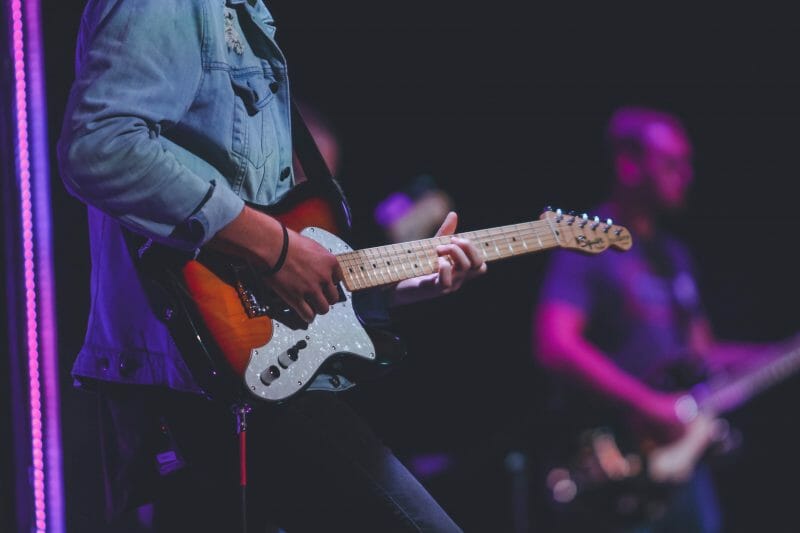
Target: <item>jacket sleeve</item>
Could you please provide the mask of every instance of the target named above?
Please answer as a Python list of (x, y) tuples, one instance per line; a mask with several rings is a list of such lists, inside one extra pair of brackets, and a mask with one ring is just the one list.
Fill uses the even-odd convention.
[(194, 100), (203, 78), (202, 49), (206, 33), (203, 2), (192, 0), (91, 0), (84, 13), (76, 65), (76, 79), (71, 91), (58, 148), (61, 175), (67, 189), (81, 200), (100, 209), (141, 234), (172, 246), (189, 249), (202, 245), (238, 215), (244, 205), (219, 172), (196, 156), (197, 165), (183, 165), (160, 136), (160, 132), (179, 122)]

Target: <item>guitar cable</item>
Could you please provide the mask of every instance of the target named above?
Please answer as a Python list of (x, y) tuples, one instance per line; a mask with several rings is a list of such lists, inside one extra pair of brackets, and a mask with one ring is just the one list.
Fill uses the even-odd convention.
[(241, 516), (242, 532), (247, 533), (247, 471), (246, 448), (247, 418), (247, 414), (251, 412), (252, 408), (246, 403), (241, 403), (233, 406), (233, 410), (236, 418), (236, 428), (239, 444), (239, 470), (241, 498)]

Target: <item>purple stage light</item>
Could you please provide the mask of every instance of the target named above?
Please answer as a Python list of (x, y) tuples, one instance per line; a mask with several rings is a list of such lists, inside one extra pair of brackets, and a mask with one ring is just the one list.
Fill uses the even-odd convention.
[(374, 218), (378, 224), (384, 227), (388, 227), (408, 212), (413, 206), (413, 201), (405, 192), (395, 192), (378, 204), (374, 211)]
[[(61, 471), (60, 420), (58, 409), (58, 380), (54, 307), (49, 176), (42, 56), (42, 38), (39, 20), (40, 5), (38, 0), (28, 0), (23, 7), (21, 0), (12, 0), (10, 4), (15, 92), (14, 104), (16, 120), (16, 163), (20, 194), (20, 211), (22, 232), (23, 274), (25, 301), (25, 335), (27, 343), (33, 496), (35, 527), (36, 532), (64, 532), (63, 505), (63, 483)], [(44, 403), (41, 397), (44, 384)]]

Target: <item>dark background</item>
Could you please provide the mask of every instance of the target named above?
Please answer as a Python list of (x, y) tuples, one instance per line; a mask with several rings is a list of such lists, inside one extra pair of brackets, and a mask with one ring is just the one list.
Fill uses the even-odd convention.
[[(797, 332), (800, 289), (796, 264), (800, 71), (797, 67), (798, 22), (779, 13), (666, 12), (663, 6), (647, 12), (533, 8), (505, 0), (471, 8), (455, 2), (305, 2), (277, 0), (268, 4), (277, 20), (279, 41), (289, 60), (294, 93), (313, 104), (335, 127), (344, 148), (340, 178), (354, 208), (358, 245), (378, 243), (382, 237), (370, 218), (374, 204), (421, 173), (429, 174), (454, 197), (464, 230), (536, 219), (545, 204), (585, 211), (603, 200), (609, 178), (603, 158), (603, 127), (614, 107), (631, 103), (657, 106), (682, 116), (696, 146), (696, 181), (689, 209), (672, 228), (689, 243), (699, 265), (705, 302), (719, 337), (747, 340), (777, 340)], [(547, 256), (533, 256), (491, 266), (489, 275), (454, 296), (401, 313), (398, 325), (413, 354), (402, 367), (378, 383), (364, 385), (351, 397), (401, 459), (428, 452), (451, 452), (458, 460), (453, 470), (426, 482), (458, 522), (472, 531), (502, 531), (511, 528), (508, 478), (501, 462), (508, 449), (521, 449), (532, 455), (549, 436), (540, 429), (543, 375), (531, 359), (529, 321)], [(100, 521), (102, 500), (92, 398), (70, 389), (69, 367), (81, 344), (88, 304), (88, 254), (84, 208), (66, 193), (54, 171), (53, 182), (68, 515), (70, 531), (92, 531)], [(796, 531), (794, 479), (800, 471), (800, 433), (795, 426), (798, 380), (794, 380), (766, 394), (732, 417), (744, 430), (746, 444), (734, 464), (716, 472), (728, 531)], [(73, 49), (83, 1), (46, 2), (44, 20), (51, 145), (53, 152), (72, 75)], [(544, 530), (546, 517), (538, 499), (532, 503), (534, 531)]]

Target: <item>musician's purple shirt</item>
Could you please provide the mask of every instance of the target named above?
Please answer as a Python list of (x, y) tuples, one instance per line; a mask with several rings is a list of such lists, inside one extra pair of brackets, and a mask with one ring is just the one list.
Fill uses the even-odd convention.
[(588, 318), (586, 336), (615, 361), (621, 368), (638, 377), (646, 378), (659, 367), (689, 354), (688, 325), (691, 320), (703, 314), (689, 253), (677, 239), (661, 233), (652, 243), (637, 239), (631, 251), (620, 253), (612, 250), (595, 256), (590, 256), (568, 251), (558, 251), (553, 254), (541, 291), (541, 302), (554, 301), (568, 303), (584, 310)]

